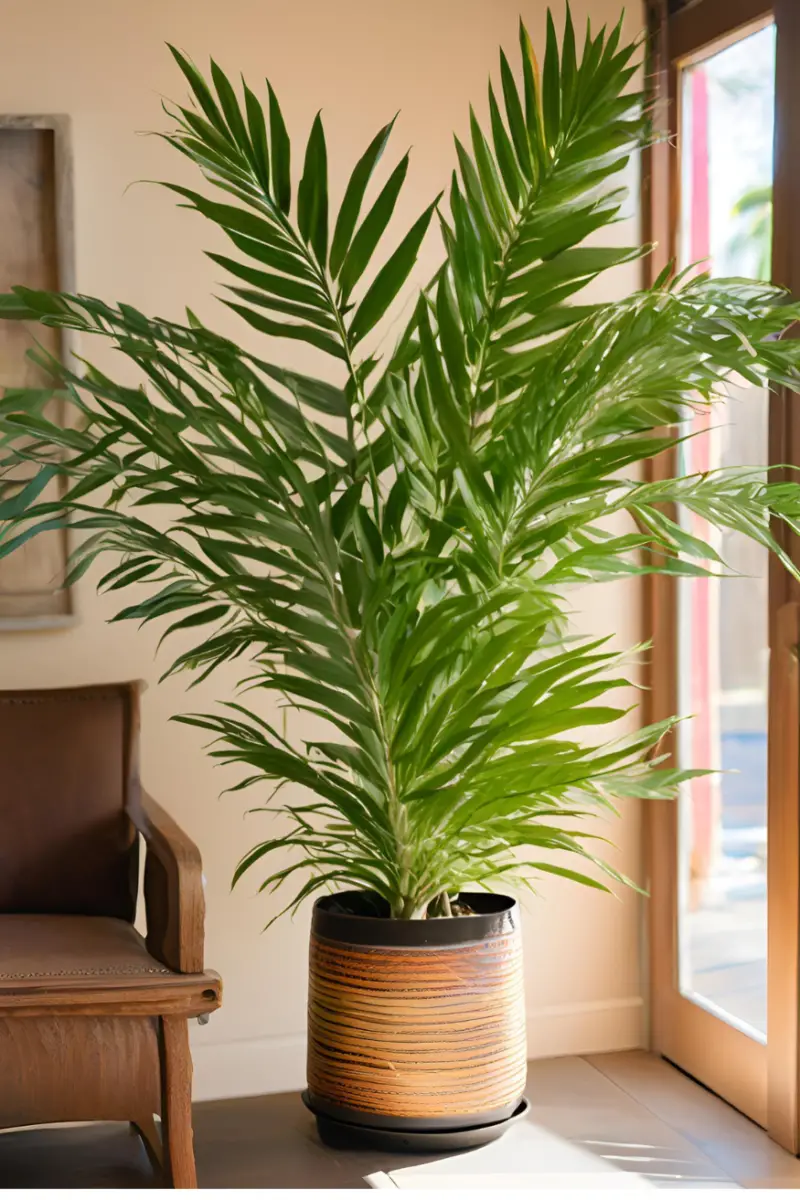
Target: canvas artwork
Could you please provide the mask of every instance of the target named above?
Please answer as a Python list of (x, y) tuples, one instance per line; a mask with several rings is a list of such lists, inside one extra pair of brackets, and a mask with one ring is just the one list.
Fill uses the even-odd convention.
[[(57, 289), (61, 282), (62, 238), (66, 238), (63, 187), (58, 186), (61, 131), (35, 119), (0, 119), (0, 292), (6, 292), (21, 282), (33, 288)], [(61, 624), (71, 616), (70, 592), (59, 588), (64, 574), (67, 549), (64, 531), (55, 531), (30, 540), (0, 564), (0, 629)], [(36, 387), (46, 383), (43, 372), (26, 354), (37, 343), (50, 353), (61, 357), (63, 336), (58, 330), (28, 323), (3, 323), (0, 329), (0, 388)], [(18, 468), (20, 485), (37, 469)], [(58, 484), (50, 485), (54, 496)]]

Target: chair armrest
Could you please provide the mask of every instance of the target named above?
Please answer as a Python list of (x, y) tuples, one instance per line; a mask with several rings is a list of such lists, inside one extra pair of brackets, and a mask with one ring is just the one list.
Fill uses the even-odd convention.
[(144, 878), (144, 892), (147, 923), (147, 948), (152, 955), (174, 971), (182, 973), (200, 973), (204, 966), (204, 928), (205, 908), (202, 878), (202, 866), (199, 850), (173, 819), (152, 797), (142, 790), (139, 803), (129, 806), (129, 816), (145, 841), (147, 849)]

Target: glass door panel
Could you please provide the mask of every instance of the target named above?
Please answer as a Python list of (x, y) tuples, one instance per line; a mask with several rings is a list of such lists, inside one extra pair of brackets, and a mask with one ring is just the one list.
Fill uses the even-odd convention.
[[(739, 532), (713, 533), (702, 516), (685, 512), (678, 514), (687, 531), (711, 543), (719, 560), (710, 564), (717, 577), (680, 580), (677, 591), (678, 703), (682, 717), (677, 746), (681, 767), (711, 768), (720, 773), (698, 777), (684, 788), (678, 811), (678, 971), (680, 994), (757, 1040), (767, 1039), (767, 704), (769, 659), (768, 554)], [(771, 248), (775, 55), (775, 27), (771, 24), (680, 71), (681, 266), (698, 263), (711, 274), (768, 278)], [(712, 414), (700, 409), (685, 426), (678, 470), (692, 472), (768, 465), (768, 394), (738, 379), (730, 384)]]

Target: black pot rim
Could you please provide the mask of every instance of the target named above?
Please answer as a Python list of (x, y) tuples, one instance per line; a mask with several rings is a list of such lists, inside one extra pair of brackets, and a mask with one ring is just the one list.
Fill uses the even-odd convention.
[(464, 944), (513, 933), (519, 927), (519, 903), (514, 897), (488, 892), (461, 892), (460, 897), (476, 911), (471, 915), (436, 918), (396, 919), (380, 916), (331, 911), (332, 906), (339, 905), (344, 897), (358, 897), (371, 903), (377, 903), (379, 899), (374, 893), (351, 890), (319, 898), (315, 903), (312, 914), (312, 931), (318, 937), (335, 942), (386, 947), (440, 947)]

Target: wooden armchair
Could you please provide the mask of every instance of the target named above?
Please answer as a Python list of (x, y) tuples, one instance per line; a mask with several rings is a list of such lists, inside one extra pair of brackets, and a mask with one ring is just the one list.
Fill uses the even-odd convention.
[[(191, 1064), (187, 1021), (220, 1006), (221, 981), (203, 968), (204, 905), (200, 857), (194, 845), (156, 802), (141, 791), (138, 775), (139, 685), (123, 684), (48, 691), (0, 692), (0, 1128), (65, 1121), (110, 1120), (131, 1122), (174, 1187), (196, 1187), (191, 1120)], [(148, 936), (144, 940), (133, 927), (139, 886), (139, 834), (147, 847), (143, 884)], [(158, 1135), (154, 1114), (160, 1114), (163, 1138)]]

